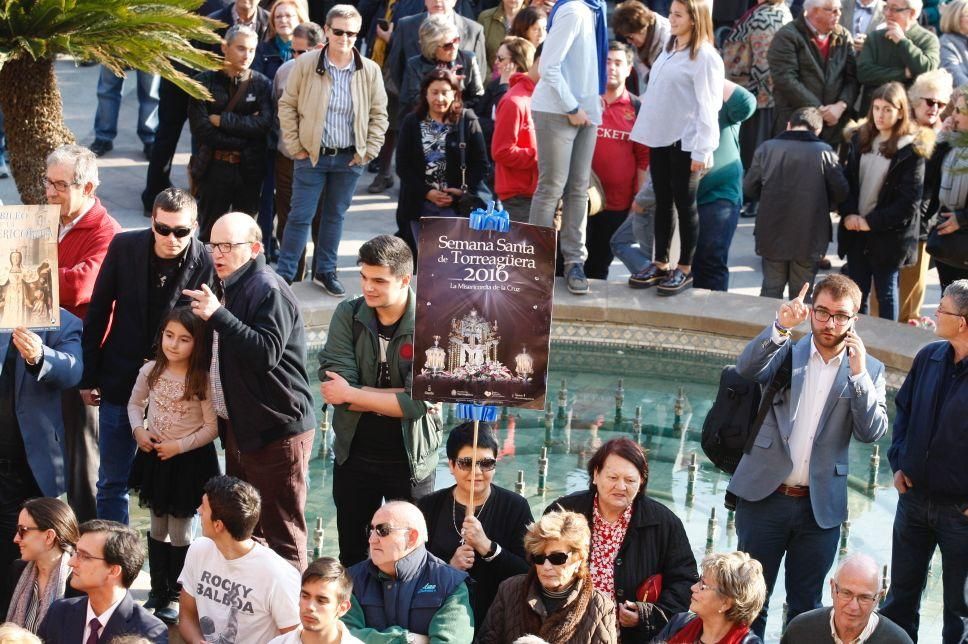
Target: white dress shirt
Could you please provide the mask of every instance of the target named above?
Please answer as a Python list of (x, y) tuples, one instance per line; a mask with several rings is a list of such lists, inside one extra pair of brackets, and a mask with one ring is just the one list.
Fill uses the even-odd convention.
[(810, 474), (809, 467), (814, 441), (819, 425), (821, 415), (845, 353), (843, 350), (828, 362), (824, 361), (817, 349), (815, 343), (810, 341), (810, 352), (799, 402), (796, 406), (796, 416), (793, 421), (793, 427), (789, 440), (789, 446), (793, 468), (784, 483), (790, 486), (804, 486), (809, 485)]
[(125, 598), (123, 597), (110, 606), (100, 615), (95, 615), (91, 606), (90, 600), (87, 601), (87, 610), (83, 635), (81, 641), (86, 643), (91, 633), (90, 623), (92, 619), (96, 618), (101, 625), (98, 634), (99, 642), (103, 636), (106, 625), (121, 602)]

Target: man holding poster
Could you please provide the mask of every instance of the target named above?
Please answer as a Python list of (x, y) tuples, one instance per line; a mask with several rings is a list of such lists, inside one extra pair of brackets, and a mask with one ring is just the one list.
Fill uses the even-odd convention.
[(362, 244), (357, 262), (361, 269), (362, 297), (340, 303), (333, 316), (324, 348), (319, 354), (321, 390), (325, 402), (334, 406), (335, 458), (332, 493), (336, 507), (341, 561), (347, 567), (367, 558), (364, 531), (383, 499), (414, 501), (433, 491), (435, 470), (442, 437), (441, 420), (437, 408), (430, 402), (415, 401), (411, 396), (415, 294), (410, 286), (413, 272), (413, 256), (402, 239), (383, 234)]

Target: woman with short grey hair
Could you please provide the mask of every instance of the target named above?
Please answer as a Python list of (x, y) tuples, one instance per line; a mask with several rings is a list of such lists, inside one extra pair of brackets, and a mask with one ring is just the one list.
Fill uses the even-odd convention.
[(426, 74), (435, 69), (445, 69), (454, 73), (461, 79), (461, 95), (464, 108), (473, 109), (484, 92), (482, 77), (474, 53), (460, 48), (460, 36), (454, 24), (445, 15), (433, 15), (424, 20), (419, 30), (420, 55), (411, 57), (407, 62), (400, 93), (400, 117), (402, 118), (416, 107), (419, 97), (421, 83)]

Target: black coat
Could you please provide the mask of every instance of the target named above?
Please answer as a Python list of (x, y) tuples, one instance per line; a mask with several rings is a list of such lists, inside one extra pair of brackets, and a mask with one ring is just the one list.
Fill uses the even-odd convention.
[(841, 221), (838, 232), (838, 254), (842, 259), (850, 253), (864, 253), (874, 270), (890, 270), (914, 264), (917, 258), (917, 244), (920, 232), (920, 213), (925, 173), (925, 159), (931, 156), (933, 148), (933, 132), (921, 127), (912, 142), (898, 150), (891, 159), (888, 171), (878, 195), (876, 207), (865, 216), (871, 230), (866, 232), (846, 230), (842, 218), (859, 212), (861, 150), (858, 131), (850, 135), (845, 156), (845, 170), (850, 188), (848, 199), (840, 207)]
[(257, 47), (255, 58), (252, 64), (251, 69), (264, 75), (271, 81), (278, 70), (284, 63), (275, 38), (271, 38), (273, 39), (260, 41)]
[[(153, 251), (154, 236), (151, 229), (120, 232), (111, 242), (95, 283), (85, 321), (82, 340), (84, 372), (80, 389), (99, 388), (103, 400), (126, 407), (139, 370), (146, 360), (153, 359), (158, 328), (148, 328), (150, 255)], [(167, 305), (162, 312), (162, 318), (175, 307), (190, 305), (191, 299), (181, 293), (183, 289), (198, 290), (203, 283), (212, 285), (214, 273), (211, 257), (197, 239), (193, 238)]]
[[(234, 24), (232, 13), (235, 3), (233, 2), (227, 6), (210, 14), (208, 17), (212, 19), (217, 20), (227, 25), (225, 28), (221, 28), (215, 31), (220, 37), (224, 37), (228, 27)], [(257, 10), (256, 23), (256, 31), (260, 41), (264, 39), (268, 30), (269, 20), (268, 12), (260, 6)], [(218, 49), (218, 45), (207, 44), (205, 46), (214, 50)]]
[[(412, 57), (408, 60), (399, 95), (400, 115), (401, 119), (414, 109), (419, 101), (421, 82), (426, 75), (441, 66), (435, 61), (426, 59), (421, 55)], [(461, 78), (461, 97), (465, 108), (474, 109), (484, 92), (483, 82), (480, 69), (472, 52), (465, 50), (459, 50), (457, 58), (448, 68)]]
[[(188, 107), (188, 118), (193, 138), (196, 143), (209, 146), (215, 150), (240, 152), (242, 157), (240, 169), (244, 177), (261, 182), (265, 173), (269, 136), (274, 118), (271, 81), (262, 74), (253, 70), (245, 95), (236, 104), (231, 112), (224, 111), (239, 85), (238, 79), (231, 79), (221, 71), (207, 71), (194, 78), (209, 90), (213, 99), (207, 102), (191, 98)], [(220, 126), (216, 127), (209, 121), (209, 115), (221, 114)]]
[[(614, 581), (617, 603), (636, 600), (636, 591), (645, 580), (655, 574), (662, 574), (662, 588), (658, 601), (653, 604), (640, 604), (639, 614), (648, 618), (636, 628), (621, 628), (622, 641), (631, 642), (647, 642), (661, 630), (672, 616), (688, 609), (691, 596), (691, 587), (698, 579), (697, 564), (681, 521), (670, 509), (642, 493), (636, 500), (626, 535), (615, 561)], [(544, 512), (563, 509), (583, 514), (592, 528), (595, 492), (590, 490), (571, 494), (554, 501)]]

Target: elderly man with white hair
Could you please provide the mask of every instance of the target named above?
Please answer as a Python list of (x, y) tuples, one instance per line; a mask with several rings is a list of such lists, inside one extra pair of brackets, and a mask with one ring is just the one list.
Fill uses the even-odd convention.
[(867, 112), (871, 93), (879, 86), (895, 80), (909, 87), (918, 75), (938, 68), (940, 64), (940, 45), (937, 36), (917, 23), (923, 4), (922, 0), (886, 0), (884, 7), (885, 26), (869, 35), (857, 59), (857, 76), (861, 85), (862, 100), (858, 111), (862, 114)]
[(369, 558), (351, 567), (348, 572), (354, 583), (350, 610), (342, 619), (353, 635), (364, 641), (403, 641), (411, 643), (471, 642), (474, 636), (473, 619), (466, 582), (468, 574), (453, 568), (427, 551), (425, 547), (428, 537), (426, 522), (422, 513), (415, 505), (402, 501), (390, 501), (378, 509), (366, 531), (369, 545)]
[(875, 610), (882, 595), (878, 563), (866, 554), (854, 554), (843, 560), (830, 582), (833, 607), (822, 607), (799, 615), (790, 622), (780, 644), (852, 644), (856, 643), (873, 644), (911, 644), (911, 638), (898, 626)]

